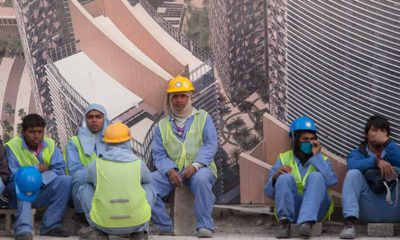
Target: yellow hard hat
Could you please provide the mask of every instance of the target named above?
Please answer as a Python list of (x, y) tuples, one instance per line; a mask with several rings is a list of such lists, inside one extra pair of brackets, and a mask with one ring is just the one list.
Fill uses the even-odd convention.
[(132, 139), (130, 132), (130, 130), (128, 126), (120, 122), (116, 122), (109, 125), (106, 129), (104, 134), (103, 141), (107, 143), (120, 143), (125, 142), (131, 139)]
[(194, 87), (192, 83), (188, 78), (179, 75), (169, 81), (168, 84), (167, 93), (186, 92), (190, 92), (194, 91)]

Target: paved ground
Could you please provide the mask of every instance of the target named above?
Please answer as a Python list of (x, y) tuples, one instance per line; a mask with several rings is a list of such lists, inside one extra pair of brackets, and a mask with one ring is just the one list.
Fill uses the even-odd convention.
[[(262, 240), (260, 239), (267, 240), (272, 239), (276, 240), (277, 239), (272, 236), (267, 236), (256, 234), (244, 235), (246, 234), (217, 234), (211, 239), (218, 240), (234, 240), (238, 239), (243, 240), (254, 240), (252, 239)], [(177, 236), (178, 237), (162, 236), (150, 236), (150, 238), (148, 239), (155, 240), (170, 240), (168, 239), (175, 240), (193, 240), (198, 239), (197, 237)], [(78, 237), (60, 238), (45, 237), (35, 236), (34, 239), (37, 240), (50, 240), (63, 239), (76, 240), (80, 239)], [(364, 240), (369, 239), (367, 240), (377, 239), (381, 240), (392, 239), (399, 239), (399, 236), (395, 237), (387, 238), (375, 238), (363, 236), (361, 236), (356, 239)], [(314, 238), (310, 238), (313, 239), (319, 239), (323, 240), (340, 239), (336, 236), (320, 236), (322, 237)], [(4, 238), (8, 240), (14, 239), (12, 238)], [(295, 239), (297, 238), (292, 238)]]
[[(213, 239), (218, 240), (232, 240), (241, 239), (245, 240), (262, 239), (277, 239), (274, 237), (277, 230), (276, 221), (273, 216), (268, 215), (261, 211), (257, 213), (249, 212), (245, 213), (234, 210), (219, 209), (214, 211), (214, 218), (216, 233)], [(342, 228), (342, 223), (340, 219), (334, 221), (323, 223), (322, 236), (314, 239), (339, 239), (338, 236)], [(400, 235), (400, 224), (395, 224), (395, 237), (387, 238), (377, 238), (367, 237), (366, 230), (366, 224), (358, 224), (356, 230), (357, 228), (358, 239), (399, 239)], [(194, 240), (198, 237), (192, 236), (166, 236), (150, 235), (149, 240)], [(66, 215), (67, 221), (64, 221), (64, 225), (73, 231), (77, 232), (76, 222), (71, 214), (73, 214), (73, 211), (69, 211)], [(50, 240), (61, 239), (63, 238), (56, 238), (35, 236), (34, 240)], [(120, 238), (112, 236), (109, 240), (127, 240), (127, 238)], [(14, 238), (10, 237), (4, 237), (0, 236), (0, 240), (6, 239), (10, 240)], [(35, 227), (38, 233), (40, 222), (36, 222)], [(62, 239), (78, 240), (77, 236), (67, 238)]]

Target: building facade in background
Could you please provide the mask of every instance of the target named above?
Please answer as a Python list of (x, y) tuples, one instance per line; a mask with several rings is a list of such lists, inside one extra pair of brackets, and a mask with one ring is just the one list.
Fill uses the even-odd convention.
[(50, 99), (50, 91), (45, 68), (47, 62), (45, 57), (51, 55), (50, 51), (57, 53), (57, 56), (67, 56), (76, 52), (74, 36), (72, 28), (71, 19), (69, 11), (68, 0), (34, 0), (30, 1), (22, 0), (13, 0), (17, 20), (26, 62), (28, 66), (37, 112), (43, 115), (47, 121), (47, 129), (50, 135), (58, 142), (60, 141), (57, 132), (57, 124), (54, 117), (54, 110), (53, 105)]
[(267, 39), (266, 16), (266, 1), (258, 1), (246, 0), (242, 1), (220, 0), (214, 0), (212, 1), (207, 1), (207, 5), (209, 13), (210, 31), (210, 44), (215, 62), (215, 66), (225, 91), (232, 102), (237, 104), (261, 87), (267, 89), (268, 85), (266, 81), (267, 71)]
[[(329, 150), (343, 157), (361, 141), (363, 127), (368, 117), (374, 114), (380, 114), (387, 117), (393, 125), (393, 138), (400, 143), (400, 80), (400, 37), (399, 24), (400, 4), (393, 1), (283, 1), (279, 0), (265, 1), (241, 1), (218, 0), (209, 2), (209, 12), (211, 43), (217, 72), (227, 93), (234, 100), (234, 95), (260, 85), (267, 90), (269, 102), (266, 104), (270, 113), (285, 124), (304, 114), (314, 118), (319, 126), (321, 141)], [(262, 66), (266, 70), (262, 80), (248, 78), (248, 71), (254, 66)]]
[(368, 118), (374, 114), (380, 114), (388, 118), (392, 125), (393, 129), (391, 137), (400, 143), (400, 35), (399, 26), (400, 4), (393, 1), (287, 1), (287, 81), (288, 89), (287, 93), (288, 119), (291, 120), (305, 113), (317, 121), (324, 146), (340, 156), (344, 157), (358, 144), (363, 137), (363, 128)]

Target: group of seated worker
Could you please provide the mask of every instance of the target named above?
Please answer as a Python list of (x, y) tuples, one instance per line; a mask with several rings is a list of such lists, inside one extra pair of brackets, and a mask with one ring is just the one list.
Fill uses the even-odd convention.
[[(298, 232), (302, 237), (307, 238), (311, 236), (313, 224), (320, 221), (330, 218), (334, 208), (334, 203), (329, 188), (335, 185), (338, 179), (327, 156), (321, 153), (321, 144), (317, 137), (318, 130), (312, 119), (303, 116), (294, 120), (290, 125), (289, 136), (292, 141), (292, 149), (280, 154), (270, 172), (264, 190), (267, 196), (273, 199), (275, 203), (275, 215), (279, 222), (276, 238), (289, 238), (291, 223), (299, 224)], [(384, 117), (376, 115), (369, 118), (365, 126), (363, 140), (358, 147), (350, 152), (346, 159), (348, 171), (344, 180), (342, 192), (342, 205), (344, 221), (344, 226), (339, 237), (343, 239), (352, 239), (356, 237), (355, 224), (359, 220), (370, 223), (400, 222), (400, 208), (397, 203), (399, 198), (398, 183), (400, 160), (400, 147), (390, 137), (390, 125), (388, 120)]]
[(158, 124), (152, 144), (152, 156), (156, 170), (152, 173), (144, 162), (133, 153), (131, 141), (132, 136), (130, 128), (121, 122), (109, 123), (106, 109), (98, 104), (90, 104), (86, 109), (76, 136), (71, 136), (63, 154), (53, 139), (45, 136), (46, 123), (43, 117), (37, 114), (28, 114), (23, 118), (21, 133), (5, 143), (5, 151), (1, 143), (0, 160), (0, 189), (1, 197), (9, 208), (16, 208), (14, 233), (16, 240), (33, 240), (32, 208), (44, 209), (40, 230), (40, 236), (67, 237), (75, 233), (61, 224), (68, 203), (73, 205), (77, 218), (85, 221), (88, 226), (80, 228), (77, 232), (80, 239), (108, 239), (109, 235), (128, 236), (132, 239), (147, 239), (151, 220), (158, 234), (175, 235), (172, 221), (165, 208), (163, 199), (173, 190), (186, 184), (194, 196), (194, 212), (196, 223), (196, 235), (201, 238), (211, 238), (214, 233), (214, 225), (212, 215), (215, 199), (212, 189), (217, 177), (217, 171), (214, 159), (218, 147), (217, 132), (211, 117), (207, 112), (192, 106), (192, 98), (194, 91), (194, 86), (188, 78), (177, 76), (169, 81), (165, 96), (165, 116)]

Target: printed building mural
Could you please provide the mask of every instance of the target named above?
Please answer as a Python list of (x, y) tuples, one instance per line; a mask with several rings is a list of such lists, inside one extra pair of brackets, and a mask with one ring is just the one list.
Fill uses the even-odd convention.
[[(114, 121), (121, 121), (129, 125), (134, 137), (133, 150), (151, 166), (151, 142), (155, 126), (163, 113), (164, 90), (169, 79), (179, 74), (189, 77), (195, 85), (194, 105), (210, 112), (218, 128), (220, 147), (215, 160), (219, 169), (219, 179), (214, 189), (219, 203), (265, 204), (269, 202), (262, 191), (268, 172), (278, 153), (291, 146), (287, 134), (287, 127), (292, 120), (301, 115), (308, 115), (316, 121), (320, 131), (319, 136), (327, 154), (334, 160), (334, 166), (341, 180), (334, 190), (334, 197), (340, 198), (341, 185), (346, 168), (344, 157), (362, 138), (362, 126), (371, 114), (382, 114), (390, 120), (393, 128), (392, 137), (400, 143), (400, 94), (399, 69), (400, 33), (397, 27), (400, 5), (391, 1), (304, 1), (270, 0), (256, 1), (212, 0), (174, 1), (152, 0), (13, 0), (27, 71), (31, 87), (26, 89), (34, 106), (25, 103), (24, 112), (36, 111), (44, 116), (49, 124), (47, 131), (63, 149), (69, 137), (75, 134), (82, 118), (83, 110), (89, 103), (96, 102), (105, 106)], [(8, 100), (12, 109), (21, 109), (15, 100)], [(4, 93), (0, 94), (0, 99), (6, 98)]]

